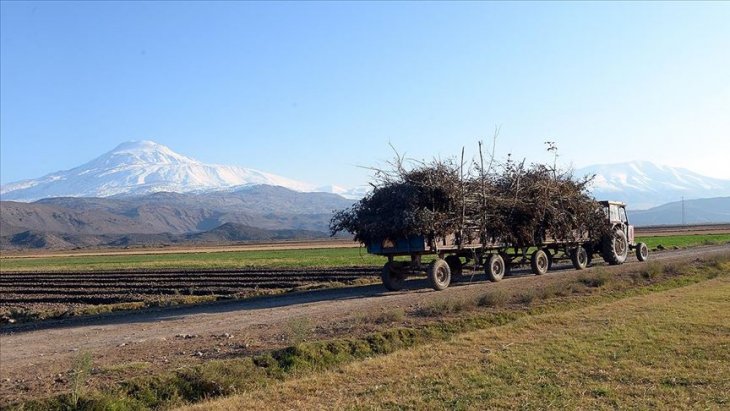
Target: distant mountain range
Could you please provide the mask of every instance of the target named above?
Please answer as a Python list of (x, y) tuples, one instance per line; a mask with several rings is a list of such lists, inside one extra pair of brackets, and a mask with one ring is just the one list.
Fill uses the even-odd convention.
[(330, 192), (352, 198), (360, 198), (364, 193), (363, 189), (350, 190), (335, 186), (318, 187), (314, 185), (265, 172), (242, 167), (206, 164), (175, 152), (163, 145), (150, 141), (129, 141), (121, 144), (111, 151), (81, 166), (68, 170), (55, 172), (37, 179), (26, 180), (4, 185), (0, 188), (1, 200), (22, 201), (34, 201), (40, 199), (54, 197), (107, 197), (121, 195), (139, 195), (160, 192), (171, 192), (180, 193), (234, 190), (253, 185), (264, 185), (279, 186), (302, 192)]
[[(237, 191), (243, 188), (258, 185), (278, 186), (301, 192), (324, 192), (337, 194), (349, 199), (361, 199), (370, 189), (366, 186), (350, 189), (332, 185), (320, 186), (244, 167), (206, 164), (175, 152), (163, 145), (150, 141), (132, 141), (121, 144), (111, 151), (81, 166), (68, 170), (55, 172), (40, 178), (11, 183), (0, 187), (0, 199), (25, 202), (54, 197), (91, 197), (136, 196), (160, 192), (183, 193), (208, 193), (226, 191)], [(730, 181), (703, 176), (685, 169), (659, 165), (646, 161), (635, 161), (623, 163), (590, 166), (574, 171), (577, 176), (596, 174), (591, 190), (596, 198), (621, 200), (628, 203), (631, 210), (645, 209), (684, 198), (691, 199), (730, 196)]]
[(730, 223), (730, 197), (718, 197), (716, 198), (685, 200), (683, 206), (682, 201), (673, 202), (646, 210), (629, 210), (629, 219), (632, 224), (639, 226), (666, 225), (693, 224), (720, 223)]
[(236, 241), (326, 237), (332, 212), (351, 206), (353, 202), (338, 195), (326, 193), (304, 193), (277, 186), (257, 185), (242, 188), (238, 190), (203, 193), (158, 193), (120, 198), (92, 198), (72, 197), (50, 198), (31, 203), (0, 201), (0, 244), (5, 248), (23, 248), (36, 246), (44, 248), (61, 248), (95, 246), (117, 246), (122, 245), (212, 241), (216, 238), (223, 242)]
[(646, 161), (636, 161), (623, 163), (596, 165), (575, 170), (575, 176), (591, 175), (595, 174), (591, 190), (595, 198), (603, 200), (616, 200), (626, 202), (631, 210), (637, 210), (646, 209), (667, 203), (686, 199), (694, 199), (730, 196), (730, 181), (703, 176), (685, 169), (659, 165)]
[[(241, 167), (209, 165), (176, 153), (164, 146), (149, 141), (123, 143), (111, 151), (79, 167), (49, 174), (41, 178), (3, 185), (0, 192), (0, 248), (34, 248), (112, 247), (157, 244), (248, 241), (295, 238), (316, 238), (326, 236), (333, 211), (351, 206), (354, 200), (367, 194), (367, 189), (350, 190), (334, 186), (321, 187), (264, 172)], [(575, 176), (596, 175), (591, 188), (596, 198), (628, 202), (632, 222), (638, 225), (681, 224), (680, 198), (685, 197), (685, 223), (730, 222), (730, 181), (705, 177), (684, 169), (660, 166), (646, 161), (585, 167), (575, 171)]]

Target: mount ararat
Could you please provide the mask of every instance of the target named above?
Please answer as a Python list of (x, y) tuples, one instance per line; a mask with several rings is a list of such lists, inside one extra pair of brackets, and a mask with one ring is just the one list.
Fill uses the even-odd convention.
[(55, 197), (101, 197), (139, 195), (161, 192), (194, 193), (227, 190), (233, 191), (247, 186), (260, 185), (278, 186), (301, 192), (329, 192), (352, 198), (360, 197), (365, 193), (333, 186), (322, 187), (269, 173), (244, 167), (208, 164), (177, 153), (165, 146), (151, 141), (130, 141), (121, 144), (112, 150), (89, 162), (69, 170), (58, 171), (36, 179), (30, 179), (4, 185), (0, 188), (0, 194), (3, 200), (22, 201), (26, 202)]

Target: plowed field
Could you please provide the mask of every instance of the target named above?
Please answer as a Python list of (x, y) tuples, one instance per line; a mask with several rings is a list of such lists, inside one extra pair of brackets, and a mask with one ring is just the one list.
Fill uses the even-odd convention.
[(138, 271), (133, 272), (127, 271), (88, 273), (65, 272), (3, 273), (0, 277), (0, 313), (19, 312), (62, 312), (73, 309), (102, 305), (142, 302), (157, 302), (195, 300), (188, 297), (207, 297), (211, 300), (226, 298), (233, 298), (301, 289), (307, 289), (336, 284), (350, 284), (376, 278), (378, 269), (364, 268), (287, 269), (224, 270), (199, 272), (161, 271), (150, 272)]

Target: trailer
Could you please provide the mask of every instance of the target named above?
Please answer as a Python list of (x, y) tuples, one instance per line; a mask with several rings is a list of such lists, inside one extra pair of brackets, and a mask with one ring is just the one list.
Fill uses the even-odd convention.
[[(547, 274), (555, 261), (570, 260), (574, 268), (580, 270), (585, 269), (597, 255), (612, 266), (626, 262), (629, 250), (634, 250), (638, 261), (645, 261), (649, 258), (647, 244), (635, 242), (633, 226), (629, 224), (625, 203), (615, 201), (600, 201), (610, 233), (599, 240), (591, 240), (587, 235), (570, 242), (553, 240), (548, 237), (539, 243), (517, 246), (495, 239), (486, 240), (476, 233), (467, 236), (462, 232), (454, 233), (441, 237), (421, 235), (392, 239), (388, 238), (366, 244), (368, 253), (387, 257), (388, 261), (383, 265), (380, 278), (387, 289), (393, 291), (401, 290), (408, 277), (425, 271), (429, 284), (436, 290), (442, 290), (448, 287), (452, 280), (461, 277), (463, 267), (471, 262), (478, 267), (482, 267), (488, 280), (495, 282), (508, 275), (513, 267), (529, 265), (532, 272), (537, 275)], [(435, 256), (425, 267), (422, 262), (425, 256)]]

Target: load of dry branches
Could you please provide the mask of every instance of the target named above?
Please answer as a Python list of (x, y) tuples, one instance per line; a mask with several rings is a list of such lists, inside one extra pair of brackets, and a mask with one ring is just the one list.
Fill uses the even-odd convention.
[(438, 238), (451, 234), (480, 239), (482, 244), (495, 242), (518, 247), (542, 244), (549, 240), (572, 242), (589, 236), (595, 240), (603, 235), (606, 225), (601, 207), (588, 193), (587, 186), (593, 177), (575, 178), (570, 171), (559, 170), (555, 165), (517, 163), (508, 158), (504, 163), (495, 164), (493, 157), (485, 164), (480, 143), (480, 158), (465, 172), (464, 161), (452, 159), (423, 162), (407, 162), (400, 156), (390, 163), (388, 169), (376, 169), (372, 192), (349, 209), (336, 212), (329, 224), (333, 235), (341, 231), (353, 233), (356, 240), (364, 243), (422, 235), (431, 238)]

